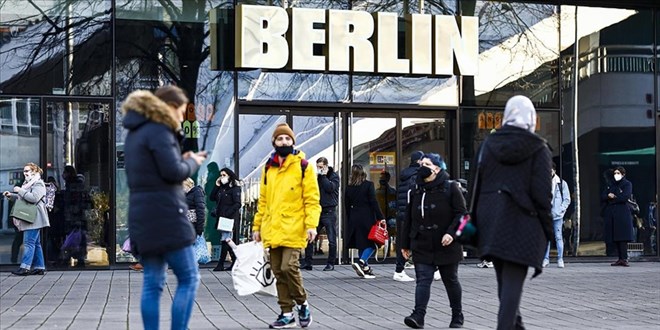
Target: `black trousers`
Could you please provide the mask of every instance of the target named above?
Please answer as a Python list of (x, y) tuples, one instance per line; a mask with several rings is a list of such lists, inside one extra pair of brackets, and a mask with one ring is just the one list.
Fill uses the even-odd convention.
[(496, 258), (492, 260), (495, 268), (498, 286), (498, 297), (500, 302), (498, 314), (498, 330), (525, 329), (519, 309), (524, 281), (528, 271), (528, 266), (507, 261)]
[(618, 259), (625, 260), (629, 259), (628, 258), (628, 242), (626, 241), (616, 241), (615, 244), (618, 255)]
[[(329, 207), (322, 210), (317, 228), (317, 233), (323, 228), (325, 228), (328, 242), (328, 249), (329, 247), (327, 263), (329, 265), (335, 265), (337, 262), (337, 216), (335, 207)], [(314, 242), (308, 244), (305, 250), (305, 262), (311, 265), (312, 263), (312, 258), (314, 250)]]

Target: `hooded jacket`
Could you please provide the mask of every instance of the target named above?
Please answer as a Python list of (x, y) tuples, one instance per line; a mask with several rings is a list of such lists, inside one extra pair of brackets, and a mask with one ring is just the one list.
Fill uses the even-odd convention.
[(476, 222), (479, 238), (479, 250), (481, 257), (487, 259), (496, 258), (536, 268), (535, 276), (541, 273), (541, 266), (547, 244), (553, 235), (551, 209), (552, 190), (551, 175), (551, 153), (545, 140), (535, 134), (523, 129), (506, 125), (486, 139), (481, 146), (483, 150), (476, 207)]
[(192, 245), (195, 239), (195, 230), (186, 217), (188, 207), (182, 185), (183, 180), (192, 175), (199, 167), (192, 158), (183, 160), (177, 134), (180, 130), (180, 125), (173, 115), (169, 106), (148, 91), (135, 91), (129, 95), (121, 108), (124, 114), (123, 125), (128, 131), (124, 144), (126, 176), (130, 192), (128, 216), (129, 231), (133, 254), (158, 255)]
[(301, 160), (305, 158), (303, 151), (295, 150), (292, 154), (288, 155), (282, 164), (280, 157), (273, 153), (263, 170), (259, 195), (258, 208), (252, 227), (253, 231), (259, 231), (264, 247), (276, 248), (280, 247), (297, 248), (305, 248), (307, 244), (307, 230), (317, 228), (321, 211), (319, 187), (314, 170), (311, 166), (307, 166), (303, 177)]
[(396, 202), (397, 206), (397, 220), (402, 221), (406, 219), (406, 209), (408, 204), (409, 192), (410, 189), (414, 189), (415, 185), (416, 175), (420, 167), (420, 165), (416, 163), (411, 163), (411, 165), (401, 171), (400, 176), (399, 183), (397, 187), (397, 198)]

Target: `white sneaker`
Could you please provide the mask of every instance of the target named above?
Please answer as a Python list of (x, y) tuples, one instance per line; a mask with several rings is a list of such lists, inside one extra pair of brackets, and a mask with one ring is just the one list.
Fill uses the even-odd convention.
[(406, 271), (404, 271), (397, 273), (396, 271), (393, 276), (393, 280), (402, 282), (406, 282), (415, 281), (415, 279), (409, 276), (404, 272)]
[(544, 259), (542, 263), (542, 267), (544, 267), (544, 268), (548, 266), (550, 262), (549, 261), (548, 259)]
[(441, 280), (441, 276), (439, 270), (437, 270), (434, 273), (434, 277), (432, 278), (436, 281)]
[(558, 260), (557, 264), (558, 268), (563, 268), (565, 267), (564, 262), (564, 261), (560, 259), (561, 260)]
[(482, 261), (476, 265), (478, 268), (492, 268), (494, 267), (493, 263), (485, 260)]

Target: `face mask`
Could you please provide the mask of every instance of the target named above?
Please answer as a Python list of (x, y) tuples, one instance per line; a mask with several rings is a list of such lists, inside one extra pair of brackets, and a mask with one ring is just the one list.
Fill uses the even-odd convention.
[(420, 178), (425, 179), (432, 175), (433, 171), (428, 167), (424, 166), (421, 166), (417, 174)]
[(614, 178), (616, 181), (620, 181), (623, 177), (623, 175), (619, 174), (614, 174)]
[(280, 146), (282, 147), (276, 146), (275, 149), (276, 152), (279, 156), (284, 157), (288, 156), (289, 154), (293, 153), (293, 146)]
[(220, 180), (222, 184), (227, 184), (229, 182), (229, 178), (227, 177), (221, 177)]
[(387, 180), (381, 179), (379, 181), (380, 185), (385, 185), (389, 182)]

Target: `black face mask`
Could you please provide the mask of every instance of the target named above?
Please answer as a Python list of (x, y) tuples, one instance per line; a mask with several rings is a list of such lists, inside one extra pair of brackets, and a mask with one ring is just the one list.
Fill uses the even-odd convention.
[(432, 175), (433, 172), (432, 171), (429, 167), (423, 166), (421, 166), (417, 173), (417, 174), (421, 179), (425, 179)]
[(293, 146), (280, 146), (282, 147), (276, 146), (275, 149), (276, 152), (279, 156), (284, 157), (288, 156), (288, 155), (293, 153)]

